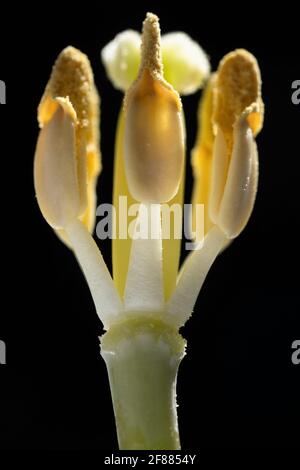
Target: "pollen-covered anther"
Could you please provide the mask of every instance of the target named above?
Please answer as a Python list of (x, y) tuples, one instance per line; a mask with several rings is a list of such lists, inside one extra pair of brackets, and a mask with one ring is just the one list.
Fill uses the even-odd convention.
[[(77, 215), (91, 232), (95, 218), (95, 206), (96, 202), (95, 191), (96, 180), (100, 171), (99, 130), (99, 97), (94, 82), (92, 70), (87, 56), (73, 47), (69, 46), (60, 53), (53, 67), (50, 78), (38, 108), (38, 118), (42, 134), (45, 127), (49, 125), (51, 130), (51, 121), (57, 118), (57, 114), (66, 113), (71, 116), (70, 108), (74, 113), (73, 119), (74, 137), (74, 166), (76, 170), (76, 176), (79, 205)], [(56, 223), (52, 220), (51, 225), (57, 229), (57, 233), (63, 241), (68, 242), (66, 236), (62, 230), (61, 223)], [(39, 164), (43, 163), (52, 165), (52, 162), (40, 154), (44, 147), (40, 145), (35, 157), (39, 159)], [(60, 149), (56, 148), (60, 158), (59, 163), (61, 168), (65, 160)], [(48, 154), (53, 153), (50, 148), (51, 142), (50, 140), (47, 148)], [(39, 202), (41, 196), (37, 190), (37, 197)], [(35, 181), (36, 190), (39, 186), (39, 182)]]
[(229, 239), (234, 238), (241, 232), (247, 223), (253, 208), (257, 189), (258, 177), (258, 162), (256, 144), (254, 138), (262, 127), (264, 106), (261, 97), (261, 81), (259, 68), (255, 57), (247, 51), (239, 49), (226, 55), (220, 63), (217, 73), (217, 77), (214, 89), (213, 118), (214, 129), (216, 135), (213, 153), (211, 187), (209, 206), (210, 218), (226, 235)]
[(181, 102), (178, 93), (164, 80), (160, 46), (160, 32), (158, 19), (155, 15), (148, 13), (143, 25), (142, 42), (142, 54), (141, 65), (138, 77), (125, 96), (125, 135), (124, 148), (126, 173), (129, 190), (133, 197), (139, 201), (147, 203), (162, 203), (170, 200), (177, 193), (183, 170), (185, 136), (181, 108)]
[(214, 88), (214, 102), (213, 123), (221, 128), (229, 147), (229, 152), (232, 148), (233, 126), (239, 117), (246, 112), (247, 116), (247, 120), (255, 136), (262, 129), (264, 108), (261, 96), (261, 80), (260, 71), (255, 57), (250, 53), (243, 49), (238, 49), (224, 56), (218, 68), (216, 82)]

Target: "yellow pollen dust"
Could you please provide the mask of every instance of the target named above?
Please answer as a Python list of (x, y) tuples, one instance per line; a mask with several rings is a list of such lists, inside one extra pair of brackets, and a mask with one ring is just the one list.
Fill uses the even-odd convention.
[(213, 122), (220, 127), (223, 132), (230, 151), (232, 148), (233, 126), (238, 118), (244, 113), (246, 113), (248, 122), (255, 136), (260, 131), (263, 121), (263, 104), (261, 98), (261, 80), (259, 68), (255, 57), (250, 53), (243, 49), (238, 49), (226, 55), (220, 63), (217, 73), (217, 77), (214, 89), (214, 103)]
[[(76, 158), (86, 158), (85, 166), (86, 170), (86, 187), (80, 188), (84, 202), (84, 211), (80, 218), (91, 232), (94, 225), (95, 217), (96, 197), (95, 190), (97, 179), (101, 169), (101, 159), (99, 147), (100, 134), (99, 131), (99, 96), (94, 83), (93, 74), (88, 57), (80, 51), (71, 46), (69, 46), (60, 53), (53, 67), (50, 78), (38, 108), (38, 119), (41, 128), (53, 117), (58, 105), (56, 98), (68, 98), (77, 115), (76, 126)], [(58, 231), (58, 234), (66, 243), (67, 241), (63, 232)], [(78, 162), (78, 167), (82, 167), (82, 163)], [(87, 192), (84, 198), (84, 192)], [(81, 152), (84, 147), (85, 151)]]

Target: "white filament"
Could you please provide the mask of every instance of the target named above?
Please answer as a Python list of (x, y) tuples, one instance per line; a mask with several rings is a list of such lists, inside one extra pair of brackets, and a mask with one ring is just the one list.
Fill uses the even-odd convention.
[(104, 261), (100, 251), (91, 235), (83, 223), (79, 220), (75, 219), (65, 227), (65, 229), (77, 259), (82, 269), (92, 295), (98, 315), (106, 328), (110, 326), (122, 312), (123, 308), (121, 300), (115, 287), (112, 278)]
[[(150, 311), (162, 311), (163, 307), (163, 281), (162, 258), (161, 216), (159, 204), (141, 204), (135, 228), (134, 238), (132, 243), (130, 259), (125, 290), (124, 307), (126, 311), (137, 311), (141, 312)], [(147, 224), (146, 228), (142, 231), (141, 224)]]

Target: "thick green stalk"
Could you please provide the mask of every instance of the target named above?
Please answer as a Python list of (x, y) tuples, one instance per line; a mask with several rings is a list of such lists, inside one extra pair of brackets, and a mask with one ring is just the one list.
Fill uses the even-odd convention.
[(168, 326), (159, 319), (151, 317), (147, 317), (142, 313), (135, 312), (135, 318), (129, 317), (123, 322), (113, 326), (101, 339), (101, 353), (106, 363), (108, 372), (118, 435), (119, 446), (121, 450), (136, 449), (159, 450), (180, 449), (176, 404), (176, 383), (178, 367), (185, 352), (185, 342), (176, 330)]

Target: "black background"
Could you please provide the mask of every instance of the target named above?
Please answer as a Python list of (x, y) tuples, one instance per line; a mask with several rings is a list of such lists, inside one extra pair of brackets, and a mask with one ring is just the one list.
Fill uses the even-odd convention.
[[(0, 447), (14, 449), (117, 449), (117, 443), (111, 402), (105, 366), (99, 354), (99, 336), (102, 330), (85, 282), (73, 256), (58, 240), (41, 216), (35, 200), (32, 177), (32, 163), (38, 131), (36, 109), (54, 61), (61, 49), (70, 44), (87, 53), (91, 61), (102, 100), (101, 139), (103, 170), (98, 187), (99, 202), (111, 202), (114, 135), (122, 95), (110, 85), (100, 61), (100, 49), (119, 32), (128, 28), (139, 29), (147, 10), (160, 15), (162, 32), (182, 29), (199, 42), (210, 56), (213, 70), (225, 53), (238, 47), (245, 47), (255, 54), (261, 67), (266, 114), (264, 130), (258, 138), (260, 158), (260, 184), (255, 210), (245, 231), (217, 260), (207, 278), (193, 316), (182, 332), (188, 342), (188, 353), (181, 366), (178, 385), (179, 421), (183, 449), (284, 448), (299, 446), (300, 397), (299, 380), (300, 367), (291, 363), (291, 343), (300, 337), (299, 320), (298, 261), (299, 139), (300, 106), (291, 103), (291, 82), (300, 78), (298, 37), (299, 17), (294, 7), (279, 8), (269, 4), (267, 13), (259, 12), (259, 5), (243, 4), (223, 7), (184, 1), (179, 4), (153, 1), (121, 6), (115, 2), (43, 4), (2, 9), (0, 41), (0, 77), (7, 85), (7, 104), (0, 107), (1, 194), (2, 216), (0, 338), (7, 344), (7, 365), (0, 367)], [(198, 94), (182, 99), (186, 112), (189, 152), (195, 140)], [(105, 241), (100, 245), (106, 260), (110, 265), (110, 243)], [(186, 201), (190, 200), (192, 181), (188, 163)]]

